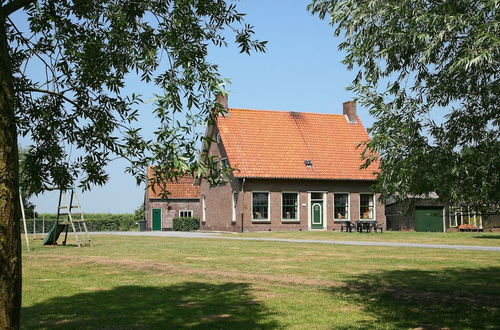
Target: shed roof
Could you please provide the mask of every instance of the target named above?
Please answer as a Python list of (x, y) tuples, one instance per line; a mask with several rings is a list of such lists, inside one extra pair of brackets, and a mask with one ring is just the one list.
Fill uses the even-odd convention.
[[(163, 191), (168, 191), (168, 199), (200, 199), (199, 186), (194, 185), (194, 177), (181, 177), (176, 181), (169, 181), (162, 184), (160, 186), (156, 185), (151, 185), (148, 187), (147, 194), (149, 199), (163, 199), (162, 194)], [(148, 179), (154, 175), (154, 170), (150, 166), (148, 169)]]

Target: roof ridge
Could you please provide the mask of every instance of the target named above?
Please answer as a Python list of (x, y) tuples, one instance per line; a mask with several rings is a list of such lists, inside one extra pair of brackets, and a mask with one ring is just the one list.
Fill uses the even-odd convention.
[(329, 116), (337, 116), (344, 117), (344, 115), (343, 114), (329, 113), (307, 112), (299, 111), (283, 110), (279, 110), (259, 109), (237, 108), (233, 108), (231, 107), (227, 109), (230, 111), (234, 110), (238, 111), (242, 111), (263, 112), (272, 112), (277, 113), (275, 112), (282, 113), (290, 113), (295, 112), (293, 113), (308, 114), (320, 115)]

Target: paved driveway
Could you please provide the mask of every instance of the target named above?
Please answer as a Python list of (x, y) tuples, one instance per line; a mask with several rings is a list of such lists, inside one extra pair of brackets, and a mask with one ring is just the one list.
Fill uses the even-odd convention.
[(370, 246), (401, 247), (424, 248), (447, 249), (482, 251), (489, 251), (500, 252), (500, 247), (484, 246), (454, 245), (428, 244), (405, 243), (383, 242), (353, 241), (319, 240), (295, 239), (263, 238), (246, 237), (224, 236), (220, 233), (196, 232), (184, 232), (162, 231), (149, 231), (145, 232), (91, 232), (90, 235), (107, 235), (130, 236), (146, 236), (165, 237), (188, 238), (218, 239), (237, 240), (262, 241), (268, 241), (294, 243), (334, 244), (343, 245)]

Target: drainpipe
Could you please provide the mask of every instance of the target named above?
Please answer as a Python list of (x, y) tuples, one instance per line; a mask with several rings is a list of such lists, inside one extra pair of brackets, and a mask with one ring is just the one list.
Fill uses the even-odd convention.
[(246, 179), (247, 178), (243, 178), (242, 181), (241, 191), (242, 193), (242, 204), (241, 221), (241, 231), (243, 234), (244, 228), (244, 217), (245, 203), (244, 190), (244, 186)]

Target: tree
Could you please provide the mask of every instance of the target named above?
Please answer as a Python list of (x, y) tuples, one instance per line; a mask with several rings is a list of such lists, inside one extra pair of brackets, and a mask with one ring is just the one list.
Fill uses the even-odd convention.
[(24, 168), (25, 160), (29, 152), (29, 149), (18, 146), (19, 164), (19, 184), (20, 190), (22, 194), (23, 205), (25, 213), (26, 218), (33, 218), (35, 215), (35, 205), (30, 202), (30, 197), (32, 197), (32, 193), (29, 190), (29, 182), (26, 177)]
[[(246, 24), (234, 4), (221, 0), (0, 0), (0, 277), (0, 329), (18, 329), (21, 297), (21, 261), (20, 256), (18, 190), (19, 186), (17, 134), (30, 137), (33, 142), (25, 159), (25, 173), (32, 193), (38, 193), (49, 187), (68, 188), (78, 182), (83, 189), (89, 189), (92, 184), (104, 184), (108, 178), (104, 166), (116, 157), (128, 159), (131, 165), (126, 169), (141, 182), (145, 179), (144, 169), (149, 163), (166, 176), (174, 177), (188, 173), (200, 176), (209, 172), (197, 159), (197, 125), (214, 119), (224, 108), (219, 104), (214, 104), (215, 95), (223, 92), (224, 79), (219, 76), (217, 66), (207, 61), (209, 45), (224, 46), (228, 44), (227, 38), (233, 36), (241, 52), (264, 51), (265, 43), (253, 39), (252, 26)], [(131, 75), (159, 87), (163, 92), (157, 95), (154, 112), (160, 124), (153, 141), (142, 138), (141, 129), (135, 126), (141, 102), (140, 95), (124, 93), (126, 77)], [(16, 12), (26, 20), (27, 27), (17, 26), (11, 17)], [(184, 114), (186, 121), (174, 120), (174, 114)], [(42, 66), (43, 78), (33, 73)]]
[(500, 201), (500, 107), (500, 3), (494, 0), (447, 0), (437, 1), (411, 0), (313, 0), (308, 9), (323, 19), (329, 15), (337, 37), (342, 34), (344, 38), (339, 48), (347, 53), (343, 61), (349, 69), (358, 69), (357, 77), (349, 88), (357, 93), (360, 100), (377, 119), (370, 131), (373, 140), (365, 144), (364, 155), (368, 165), (379, 154), (381, 161), (376, 188), (386, 198), (390, 196), (399, 198), (436, 192), (445, 202), (470, 205), (481, 209), (491, 202)]
[(133, 221), (136, 222), (143, 220), (145, 220), (145, 207), (144, 203), (141, 203), (141, 205), (137, 207), (133, 214)]

